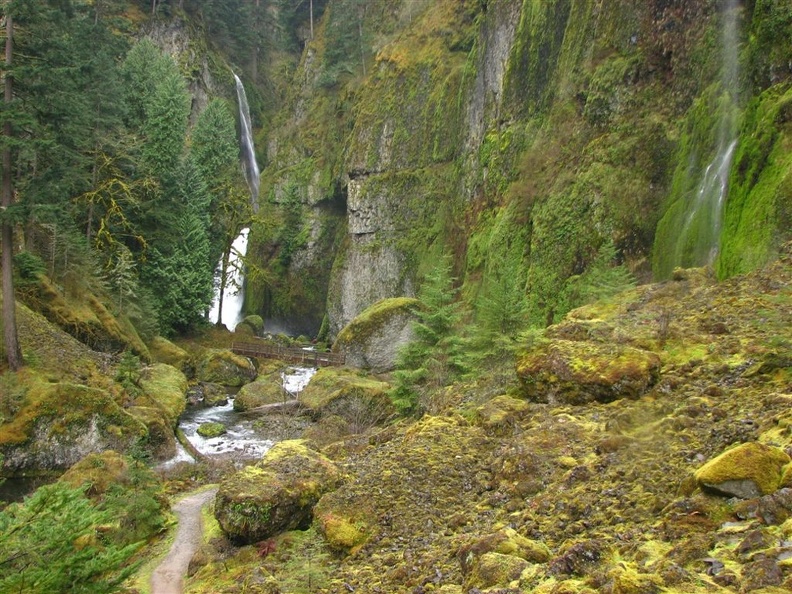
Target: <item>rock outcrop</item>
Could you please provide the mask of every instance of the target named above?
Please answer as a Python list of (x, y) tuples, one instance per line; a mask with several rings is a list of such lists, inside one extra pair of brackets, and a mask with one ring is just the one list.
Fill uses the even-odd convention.
[(760, 443), (753, 442), (742, 444), (726, 451), (709, 461), (696, 471), (695, 478), (701, 487), (723, 494), (747, 499), (771, 494), (781, 487), (785, 469), (792, 460), (783, 450)]

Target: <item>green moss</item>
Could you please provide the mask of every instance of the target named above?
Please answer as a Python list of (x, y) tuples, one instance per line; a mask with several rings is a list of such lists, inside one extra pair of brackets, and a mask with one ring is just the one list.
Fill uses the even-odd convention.
[(732, 481), (753, 481), (760, 494), (765, 495), (775, 492), (779, 488), (785, 466), (790, 463), (790, 458), (784, 451), (774, 447), (754, 442), (740, 445), (721, 454), (708, 462), (696, 471), (695, 478), (700, 484), (717, 489), (719, 485)]
[(152, 403), (163, 410), (171, 423), (175, 425), (180, 415), (184, 412), (186, 405), (187, 380), (183, 373), (174, 367), (160, 363), (146, 368), (140, 380), (140, 386), (145, 394), (138, 400), (142, 400), (141, 404)]
[(226, 427), (222, 423), (214, 422), (204, 423), (199, 426), (197, 430), (198, 435), (205, 438), (212, 438), (221, 436), (227, 432)]
[(413, 298), (403, 297), (396, 297), (378, 301), (367, 308), (348, 324), (338, 335), (335, 345), (346, 344), (364, 341), (374, 332), (378, 330), (382, 325), (397, 315), (410, 312), (419, 305), (419, 301)]
[(722, 244), (717, 264), (718, 276), (722, 278), (746, 272), (763, 265), (776, 255), (780, 245), (789, 238), (792, 225), (792, 123), (792, 89), (787, 85), (776, 85), (755, 98), (747, 108), (730, 182), (728, 199), (724, 215), (724, 228)]

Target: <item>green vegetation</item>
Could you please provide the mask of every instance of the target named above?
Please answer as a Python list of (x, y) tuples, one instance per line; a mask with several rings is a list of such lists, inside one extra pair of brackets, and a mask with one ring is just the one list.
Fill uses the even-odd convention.
[(115, 510), (98, 508), (79, 489), (57, 483), (42, 487), (23, 504), (13, 504), (0, 513), (0, 585), (4, 591), (12, 592), (93, 593), (114, 592), (134, 569), (131, 565), (124, 566), (135, 551), (139, 548), (139, 544), (118, 544), (104, 537), (101, 531), (115, 522)]

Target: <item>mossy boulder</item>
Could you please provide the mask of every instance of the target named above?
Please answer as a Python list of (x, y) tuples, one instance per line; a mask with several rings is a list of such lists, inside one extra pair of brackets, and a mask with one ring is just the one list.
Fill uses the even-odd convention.
[(477, 558), (486, 553), (493, 552), (505, 555), (512, 555), (533, 563), (546, 563), (552, 556), (551, 551), (544, 543), (529, 539), (519, 534), (513, 528), (506, 528), (477, 539), (461, 547), (459, 551), (458, 556), (463, 573), (470, 574)]
[(747, 499), (773, 493), (781, 486), (785, 468), (790, 462), (790, 457), (781, 449), (756, 442), (742, 444), (726, 451), (706, 463), (695, 472), (695, 479), (702, 488), (723, 494)]
[(413, 339), (412, 323), (415, 319), (414, 311), (420, 303), (417, 299), (405, 297), (396, 297), (378, 301), (363, 311), (341, 330), (332, 347), (333, 352), (344, 353), (346, 357), (346, 365), (371, 370), (376, 373), (394, 370), (399, 349)]
[(236, 395), (234, 402), (234, 409), (238, 411), (246, 411), (261, 406), (290, 400), (294, 397), (284, 390), (281, 374), (285, 365), (278, 362), (260, 369), (258, 375), (254, 381), (243, 386)]
[(505, 435), (511, 432), (527, 414), (530, 409), (531, 405), (525, 401), (505, 395), (501, 395), (490, 400), (475, 410), (475, 423), (490, 433), (496, 435)]
[(196, 379), (203, 382), (215, 383), (230, 387), (239, 387), (254, 380), (257, 374), (255, 367), (248, 358), (234, 354), (231, 350), (219, 349), (208, 349), (200, 359), (196, 367)]
[(186, 407), (187, 380), (184, 374), (176, 368), (168, 364), (160, 363), (146, 367), (139, 382), (144, 394), (136, 400), (135, 404), (139, 406), (155, 406), (162, 410), (171, 424), (175, 426), (179, 417), (184, 411)]
[(258, 315), (251, 315), (246, 317), (238, 323), (234, 330), (235, 333), (241, 333), (254, 336), (260, 336), (264, 328), (264, 321), (262, 317)]
[(163, 337), (157, 336), (152, 339), (148, 344), (149, 351), (154, 362), (163, 363), (170, 365), (184, 372), (184, 370), (190, 358), (190, 354), (180, 347)]
[(317, 418), (335, 415), (344, 418), (350, 425), (350, 430), (354, 433), (358, 433), (385, 420), (393, 414), (394, 410), (388, 395), (389, 384), (348, 368), (325, 367), (317, 371), (300, 395), (300, 403)]
[(494, 552), (489, 552), (481, 555), (474, 565), (466, 583), (468, 588), (489, 588), (498, 586), (506, 587), (519, 578), (521, 574), (530, 564), (522, 558), (511, 555)]
[(59, 482), (64, 482), (73, 487), (88, 486), (88, 492), (92, 494), (103, 494), (114, 484), (122, 482), (129, 472), (130, 459), (112, 450), (99, 453), (90, 454), (72, 466), (60, 477)]
[(221, 385), (212, 383), (204, 383), (200, 385), (202, 397), (202, 401), (205, 406), (222, 406), (228, 403), (229, 393), (227, 387)]
[(110, 449), (124, 451), (132, 447), (149, 434), (146, 426), (120, 406), (107, 390), (70, 383), (49, 383), (44, 378), (33, 376), (26, 379), (23, 387), (24, 395), (17, 414), (7, 422), (0, 425), (0, 452), (4, 458), (3, 472), (10, 474), (32, 470), (56, 470), (68, 468), (87, 455)]
[(519, 356), (517, 362), (517, 372), (523, 394), (531, 401), (581, 405), (595, 401), (608, 402), (623, 398), (638, 398), (659, 380), (661, 364), (660, 358), (654, 353), (623, 345), (553, 339), (541, 341)]
[(289, 530), (307, 527), (312, 519), (313, 507), (324, 493), (338, 487), (342, 479), (342, 473), (331, 461), (321, 454), (310, 449), (300, 439), (277, 443), (257, 464), (227, 477), (221, 482), (215, 503), (215, 516), (225, 534), (232, 540), (239, 543), (253, 543)]
[(154, 459), (161, 460), (172, 458), (176, 453), (176, 440), (173, 423), (166, 413), (160, 407), (146, 406), (131, 406), (126, 409), (129, 414), (143, 423), (148, 431), (147, 442), (147, 447)]
[(226, 426), (221, 423), (217, 422), (208, 422), (200, 425), (197, 430), (198, 435), (205, 438), (210, 438), (219, 437), (227, 432)]
[(363, 522), (354, 520), (353, 518), (335, 514), (329, 511), (324, 510), (321, 506), (317, 506), (315, 517), (315, 522), (331, 548), (346, 552), (351, 552), (365, 542), (369, 536), (370, 527)]

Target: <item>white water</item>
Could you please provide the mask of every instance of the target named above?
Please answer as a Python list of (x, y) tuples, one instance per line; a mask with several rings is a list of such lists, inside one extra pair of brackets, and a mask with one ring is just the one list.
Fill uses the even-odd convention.
[(247, 99), (244, 87), (238, 76), (234, 74), (239, 107), (241, 164), (251, 195), (251, 200), (254, 212), (258, 212), (258, 204), (260, 177), (260, 171), (255, 156), (251, 118)]
[[(244, 228), (235, 240), (232, 245), (228, 268), (231, 273), (230, 278), (227, 282), (223, 296), (223, 304), (221, 313), (219, 309), (219, 285), (209, 313), (209, 318), (212, 323), (222, 322), (232, 332), (241, 320), (242, 307), (244, 302), (243, 282), (244, 278), (243, 261), (247, 251), (249, 228)], [(215, 271), (215, 277), (219, 278), (222, 271), (222, 258)]]
[[(188, 410), (180, 419), (179, 426), (192, 445), (202, 454), (209, 457), (229, 457), (237, 461), (259, 459), (274, 445), (274, 441), (263, 436), (254, 429), (252, 420), (241, 415), (233, 410), (233, 398), (229, 397), (228, 401), (225, 405)], [(302, 391), (316, 372), (316, 368), (294, 367), (281, 374), (282, 387), (295, 397)], [(197, 434), (198, 426), (209, 422), (220, 422), (226, 427), (226, 434), (213, 438), (205, 438)], [(178, 443), (176, 456), (160, 465), (161, 468), (168, 468), (180, 462), (194, 462), (193, 457)]]
[[(726, 0), (722, 9), (723, 28), (721, 38), (723, 63), (721, 77), (721, 94), (724, 104), (721, 108), (721, 117), (718, 127), (716, 153), (704, 170), (694, 195), (687, 207), (683, 225), (678, 236), (675, 259), (678, 265), (689, 266), (699, 266), (713, 264), (719, 250), (724, 208), (728, 195), (729, 177), (732, 161), (737, 145), (737, 127), (736, 123), (738, 80), (738, 25), (739, 11), (738, 0)], [(686, 250), (690, 259), (686, 261)]]

